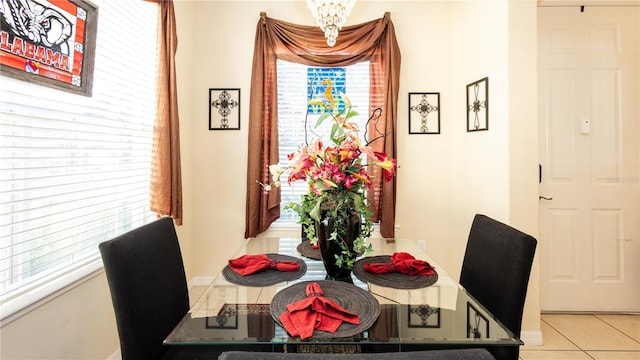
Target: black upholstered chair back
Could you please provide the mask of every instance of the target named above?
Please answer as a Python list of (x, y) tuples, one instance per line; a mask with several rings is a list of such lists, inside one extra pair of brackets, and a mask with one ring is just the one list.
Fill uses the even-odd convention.
[(114, 307), (123, 360), (131, 360), (160, 359), (165, 352), (163, 341), (175, 326), (189, 310), (189, 301), (187, 284), (181, 252), (172, 219), (167, 217), (140, 227), (99, 245)]
[[(483, 215), (478, 214), (474, 218), (470, 232), (461, 271), (460, 284), (514, 334), (520, 337), (524, 304), (533, 260), (537, 243), (536, 239), (510, 226)], [(518, 360), (519, 347), (489, 347), (489, 350), (497, 360)]]

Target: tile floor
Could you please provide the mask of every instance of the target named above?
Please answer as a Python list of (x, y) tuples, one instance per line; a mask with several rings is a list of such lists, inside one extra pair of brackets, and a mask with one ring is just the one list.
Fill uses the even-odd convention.
[(592, 315), (576, 314), (543, 314), (541, 325), (544, 344), (540, 346), (523, 346), (520, 351), (520, 359), (525, 360), (640, 360), (640, 315), (622, 315), (596, 314)]

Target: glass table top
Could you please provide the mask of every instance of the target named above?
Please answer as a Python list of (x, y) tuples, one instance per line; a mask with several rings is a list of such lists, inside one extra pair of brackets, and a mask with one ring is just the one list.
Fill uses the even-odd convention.
[(303, 259), (308, 269), (300, 278), (263, 287), (235, 285), (226, 280), (222, 274), (218, 274), (181, 321), (165, 340), (166, 345), (231, 345), (237, 347), (260, 344), (297, 344), (308, 342), (315, 344), (384, 344), (398, 347), (404, 345), (416, 345), (437, 347), (456, 346), (518, 346), (523, 343), (501, 324), (472, 297), (442, 268), (421, 249), (415, 241), (399, 239), (368, 239), (373, 246), (373, 252), (362, 256), (390, 255), (396, 252), (407, 252), (419, 259), (425, 260), (435, 267), (438, 274), (438, 281), (430, 286), (417, 289), (399, 289), (382, 286), (362, 281), (352, 274), (353, 284), (373, 295), (380, 304), (380, 315), (371, 327), (356, 336), (333, 338), (312, 338), (304, 340), (289, 335), (273, 318), (270, 312), (271, 301), (278, 292), (298, 282), (325, 280), (325, 272), (322, 261), (304, 257), (296, 250), (302, 240), (298, 238), (258, 238), (246, 240), (236, 253), (234, 258), (246, 254), (278, 254)]

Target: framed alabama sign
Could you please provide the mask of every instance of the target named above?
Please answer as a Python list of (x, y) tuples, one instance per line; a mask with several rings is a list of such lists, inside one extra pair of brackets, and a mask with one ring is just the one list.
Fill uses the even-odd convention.
[(87, 0), (12, 0), (10, 1), (0, 1), (0, 74), (22, 80), (87, 96), (91, 96), (97, 26), (98, 8)]

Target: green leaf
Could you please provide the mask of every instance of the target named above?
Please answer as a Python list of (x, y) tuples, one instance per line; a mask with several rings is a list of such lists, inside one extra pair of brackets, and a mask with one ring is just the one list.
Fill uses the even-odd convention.
[(331, 135), (330, 133), (331, 138), (336, 145), (340, 145), (342, 143), (342, 139), (341, 138), (344, 134), (344, 130), (338, 123), (334, 123), (331, 130)]
[(351, 110), (346, 114), (345, 119), (348, 119), (354, 116), (359, 115), (359, 113), (358, 112), (354, 110)]
[(312, 99), (307, 101), (308, 105), (316, 107), (321, 106), (325, 107), (326, 109), (326, 106), (323, 100), (319, 99)]
[(350, 99), (349, 99), (345, 93), (341, 92), (339, 94), (341, 99), (345, 105), (346, 107), (351, 108), (352, 106)]
[(356, 211), (360, 212), (361, 208), (362, 208), (363, 200), (361, 196), (358, 196), (354, 194), (354, 196), (352, 196), (353, 200), (354, 207), (356, 210)]
[(318, 222), (322, 220), (320, 218), (321, 202), (319, 198), (309, 213), (309, 216)]
[(326, 112), (324, 113), (323, 113), (319, 116), (315, 126), (316, 128), (320, 126), (324, 120), (328, 118), (330, 115), (330, 114)]

